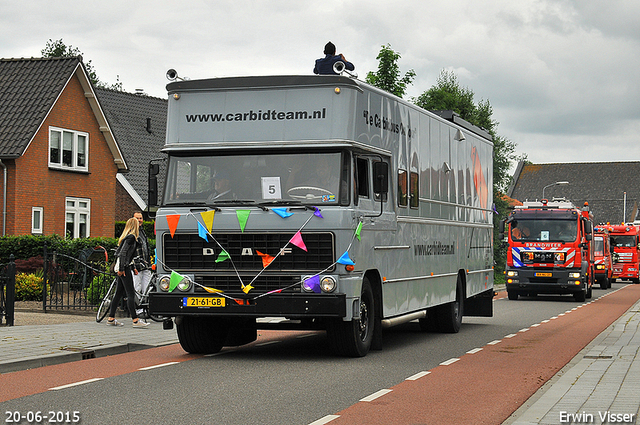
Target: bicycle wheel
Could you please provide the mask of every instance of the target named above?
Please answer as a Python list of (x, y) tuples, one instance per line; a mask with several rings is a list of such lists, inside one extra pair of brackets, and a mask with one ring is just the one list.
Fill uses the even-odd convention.
[(142, 308), (145, 316), (156, 322), (161, 322), (164, 320), (164, 316), (150, 314), (149, 309), (149, 293), (157, 291), (156, 287), (153, 281), (148, 285), (143, 297)]
[(98, 323), (101, 322), (108, 313), (113, 299), (114, 298), (117, 286), (117, 276), (112, 282), (99, 307), (97, 311), (96, 320)]

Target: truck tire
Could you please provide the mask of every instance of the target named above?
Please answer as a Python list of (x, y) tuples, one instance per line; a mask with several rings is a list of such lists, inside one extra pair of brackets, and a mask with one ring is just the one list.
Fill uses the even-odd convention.
[(519, 295), (518, 292), (514, 291), (507, 291), (508, 295), (508, 299), (511, 300), (518, 300)]
[(459, 332), (462, 323), (462, 319), (464, 311), (464, 293), (460, 276), (458, 276), (456, 287), (456, 300), (434, 308), (435, 312), (435, 317), (434, 317), (436, 329), (438, 332), (445, 333), (455, 333)]
[(329, 323), (327, 333), (332, 350), (338, 355), (352, 357), (364, 357), (370, 350), (373, 338), (375, 322), (375, 305), (373, 291), (370, 282), (366, 276), (362, 283), (360, 302), (360, 318), (355, 318), (350, 321), (336, 320)]
[(582, 291), (574, 293), (574, 297), (575, 301), (580, 302), (584, 302), (586, 299), (586, 291), (582, 290)]
[(211, 317), (193, 316), (184, 316), (176, 322), (176, 328), (179, 341), (182, 348), (187, 352), (193, 354), (210, 354), (219, 352), (222, 348), (228, 332), (228, 328), (222, 324), (223, 320)]

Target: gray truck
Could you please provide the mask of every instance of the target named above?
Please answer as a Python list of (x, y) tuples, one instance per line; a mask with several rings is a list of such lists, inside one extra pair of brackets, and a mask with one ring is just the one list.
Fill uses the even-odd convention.
[[(175, 323), (180, 344), (189, 353), (215, 353), (225, 346), (243, 345), (257, 339), (257, 329), (265, 328), (326, 330), (328, 343), (340, 356), (365, 356), (370, 349), (382, 349), (382, 328), (417, 320), (422, 329), (458, 333), (463, 316), (492, 316), (493, 278), (492, 141), (489, 134), (448, 111), (431, 113), (390, 94), (350, 77), (325, 75), (245, 77), (176, 81), (169, 84), (165, 184), (156, 214), (158, 291), (150, 295), (150, 312), (167, 317), (164, 328), (171, 329)], [(150, 166), (150, 204), (154, 203), (156, 165)]]

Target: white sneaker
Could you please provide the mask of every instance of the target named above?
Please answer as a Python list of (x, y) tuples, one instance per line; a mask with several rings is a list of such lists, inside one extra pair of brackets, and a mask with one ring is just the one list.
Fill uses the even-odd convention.
[(146, 322), (142, 319), (138, 319), (138, 321), (137, 322), (133, 322), (132, 326), (135, 328), (143, 328), (149, 326), (149, 323)]

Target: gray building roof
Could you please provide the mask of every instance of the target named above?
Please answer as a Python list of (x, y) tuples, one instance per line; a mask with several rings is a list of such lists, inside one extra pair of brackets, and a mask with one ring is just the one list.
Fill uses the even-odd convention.
[(570, 182), (566, 185), (555, 185), (547, 187), (544, 192), (545, 198), (562, 197), (566, 198), (579, 207), (588, 202), (596, 223), (613, 223), (630, 222), (637, 218), (640, 201), (640, 162), (614, 162), (525, 164), (521, 162), (515, 171), (513, 182), (507, 194), (509, 197), (522, 201), (542, 200), (543, 188), (556, 182)]
[[(122, 151), (130, 171), (125, 174), (118, 175), (118, 179), (141, 209), (145, 209), (147, 204), (148, 176), (148, 165), (150, 160), (164, 158), (160, 151), (164, 145), (166, 133), (167, 100), (148, 96), (143, 94), (135, 94), (119, 91), (97, 88), (96, 93), (101, 104), (113, 133)], [(158, 178), (159, 189), (162, 189), (164, 167), (161, 162), (161, 172)]]
[(126, 170), (126, 164), (108, 126), (102, 110), (95, 98), (92, 86), (82, 62), (82, 58), (79, 56), (67, 58), (18, 58), (0, 59), (0, 159), (13, 159), (22, 156), (35, 136), (70, 80), (76, 75), (85, 92), (85, 96), (97, 120), (101, 130), (114, 157), (114, 161), (120, 170)]
[(33, 137), (53, 106), (56, 100), (77, 68), (81, 63), (81, 57), (45, 59), (38, 58), (24, 59), (0, 59), (0, 158), (16, 158), (23, 154)]

